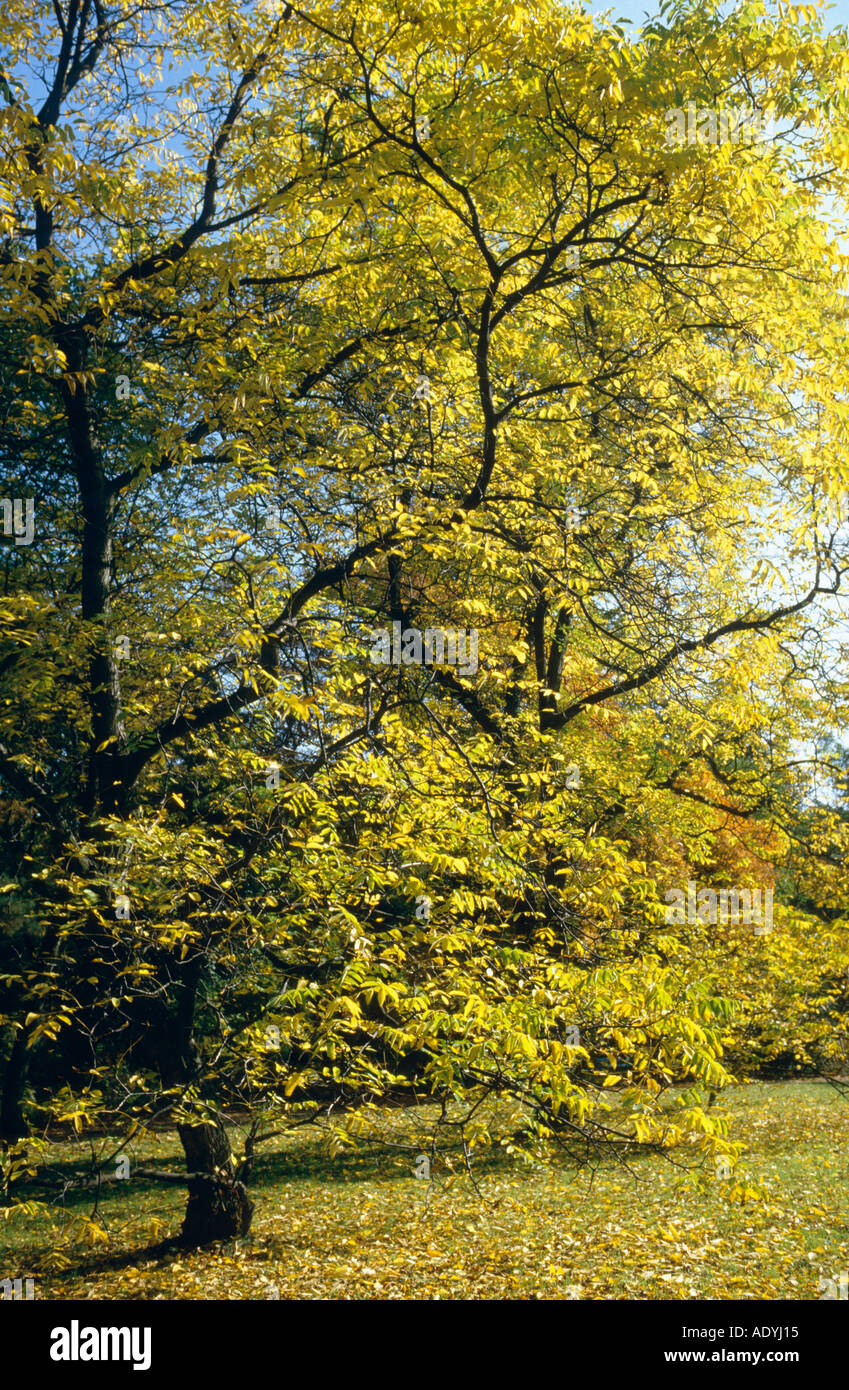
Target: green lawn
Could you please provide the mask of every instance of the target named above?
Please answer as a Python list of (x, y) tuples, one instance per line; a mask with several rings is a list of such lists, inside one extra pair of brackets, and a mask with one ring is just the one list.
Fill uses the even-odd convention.
[[(463, 1173), (436, 1167), (431, 1185), (413, 1174), (421, 1112), (395, 1112), (383, 1122), (384, 1143), (371, 1143), (367, 1151), (329, 1155), (326, 1135), (314, 1127), (298, 1129), (275, 1141), (258, 1164), (253, 1190), (257, 1205), (252, 1237), (232, 1246), (152, 1259), (143, 1248), (179, 1230), (185, 1190), (133, 1177), (104, 1189), (98, 1206), (99, 1224), (86, 1231), (79, 1215), (91, 1210), (91, 1194), (69, 1196), (63, 1213), (14, 1216), (0, 1231), (0, 1277), (35, 1276), (38, 1298), (366, 1298), (815, 1299), (822, 1295), (818, 1280), (849, 1268), (849, 1211), (847, 1207), (849, 1104), (825, 1084), (800, 1083), (747, 1085), (725, 1094), (718, 1103), (730, 1116), (732, 1135), (750, 1146), (740, 1165), (750, 1183), (766, 1191), (762, 1199), (732, 1200), (732, 1183), (712, 1180), (702, 1192), (687, 1181), (675, 1155), (645, 1154), (624, 1167), (609, 1162), (592, 1174), (561, 1160), (546, 1170), (531, 1169), (498, 1151), (482, 1156), (474, 1169), (478, 1192)], [(170, 1132), (141, 1144), (133, 1157), (143, 1166), (179, 1167), (178, 1146)], [(56, 1145), (56, 1163), (72, 1163), (75, 1145)]]

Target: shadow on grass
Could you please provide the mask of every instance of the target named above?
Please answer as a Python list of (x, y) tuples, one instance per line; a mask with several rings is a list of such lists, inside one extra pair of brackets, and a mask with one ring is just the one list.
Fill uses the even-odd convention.
[[(420, 1155), (431, 1156), (430, 1143), (426, 1137), (419, 1142), (406, 1144), (388, 1143), (347, 1149), (337, 1155), (329, 1155), (324, 1139), (298, 1134), (296, 1142), (276, 1151), (259, 1151), (252, 1163), (251, 1187), (262, 1189), (293, 1181), (323, 1184), (358, 1182), (393, 1182), (412, 1174)], [(70, 1153), (52, 1159), (34, 1179), (16, 1186), (16, 1200), (43, 1200), (72, 1211), (92, 1204), (96, 1196), (100, 1208), (124, 1202), (129, 1193), (149, 1195), (184, 1190), (182, 1183), (172, 1180), (183, 1176), (183, 1155), (169, 1154), (131, 1158), (129, 1177), (116, 1180), (111, 1168), (103, 1171), (100, 1187), (93, 1179), (92, 1169)], [(516, 1161), (499, 1145), (475, 1151), (473, 1166), (475, 1172), (502, 1171)], [(461, 1143), (441, 1139), (436, 1152), (436, 1166), (443, 1167), (446, 1156), (459, 1171), (464, 1168)], [(170, 1176), (167, 1183), (137, 1170), (152, 1170)]]
[[(260, 1155), (255, 1162), (251, 1186), (261, 1189), (295, 1181), (319, 1184), (332, 1184), (396, 1182), (413, 1177), (417, 1161), (423, 1155), (429, 1159), (431, 1152), (428, 1144), (401, 1149), (391, 1146), (361, 1150), (352, 1149), (333, 1157), (318, 1149), (300, 1149)], [(476, 1153), (472, 1171), (479, 1173), (502, 1170), (513, 1162), (500, 1147)], [(464, 1170), (462, 1146), (442, 1144), (437, 1151), (435, 1168), (445, 1169), (444, 1156), (450, 1158), (456, 1170)]]
[[(119, 1180), (107, 1173), (99, 1186), (93, 1178), (91, 1169), (70, 1157), (50, 1163), (48, 1172), (42, 1172), (33, 1180), (15, 1186), (16, 1200), (44, 1201), (57, 1208), (73, 1212), (80, 1208), (91, 1207), (95, 1201), (100, 1209), (124, 1200), (129, 1192), (164, 1195), (170, 1190), (181, 1192), (181, 1184), (170, 1181), (166, 1184), (153, 1177), (131, 1175), (126, 1179)], [(166, 1156), (149, 1158), (138, 1166), (167, 1173), (181, 1173), (180, 1161)]]
[(167, 1265), (188, 1253), (185, 1247), (181, 1246), (175, 1237), (149, 1245), (138, 1246), (110, 1254), (90, 1255), (76, 1252), (73, 1265), (61, 1270), (50, 1270), (48, 1275), (51, 1285), (59, 1285), (91, 1276), (109, 1273), (118, 1273), (129, 1268), (152, 1264)]

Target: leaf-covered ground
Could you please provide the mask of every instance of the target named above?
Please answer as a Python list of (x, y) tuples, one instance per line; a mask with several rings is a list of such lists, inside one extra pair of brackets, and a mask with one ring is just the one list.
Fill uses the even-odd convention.
[[(824, 1084), (751, 1084), (728, 1093), (719, 1101), (732, 1120), (732, 1133), (750, 1146), (732, 1181), (712, 1180), (699, 1191), (670, 1157), (647, 1153), (624, 1167), (609, 1164), (591, 1174), (562, 1161), (547, 1170), (531, 1169), (498, 1151), (482, 1155), (474, 1168), (478, 1192), (464, 1174), (435, 1166), (432, 1184), (415, 1176), (415, 1138), (424, 1116), (400, 1112), (388, 1118), (382, 1131), (388, 1142), (330, 1156), (326, 1135), (314, 1128), (297, 1129), (275, 1141), (258, 1165), (253, 1188), (258, 1207), (251, 1238), (234, 1245), (154, 1258), (143, 1248), (179, 1230), (184, 1190), (133, 1177), (104, 1188), (93, 1225), (80, 1220), (91, 1208), (91, 1196), (68, 1198), (63, 1218), (18, 1214), (3, 1226), (0, 1276), (35, 1275), (38, 1298), (188, 1299), (363, 1298), (815, 1299), (822, 1296), (823, 1280), (849, 1268), (849, 1213), (847, 1209), (849, 1105)], [(134, 1163), (179, 1168), (177, 1141), (167, 1132), (136, 1150)], [(71, 1163), (74, 1146), (60, 1145), (55, 1159)]]

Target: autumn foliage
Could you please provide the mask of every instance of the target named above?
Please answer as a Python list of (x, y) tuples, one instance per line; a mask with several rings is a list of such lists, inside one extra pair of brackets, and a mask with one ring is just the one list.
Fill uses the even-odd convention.
[[(841, 1073), (847, 1004), (846, 756), (836, 737), (846, 717), (847, 439), (847, 261), (836, 235), (847, 189), (849, 54), (811, 8), (671, 6), (638, 37), (550, 0), (317, 4), (62, 3), (52, 8), (11, 0), (2, 33), (0, 276), (5, 492), (35, 502), (32, 543), (6, 529), (2, 594), (0, 1044), (6, 1201), (41, 1162), (51, 1135), (110, 1133), (119, 1145), (167, 1119), (187, 1155), (186, 1245), (249, 1230), (251, 1174), (269, 1136), (319, 1114), (351, 1129), (379, 1105), (444, 1104), (462, 1131), (467, 1159), (500, 1141), (537, 1158), (560, 1146), (587, 1161), (652, 1145), (694, 1165), (738, 1156), (741, 1142), (708, 1101), (734, 1078), (770, 1072)], [(773, 927), (669, 921), (667, 893), (691, 883), (774, 891)], [(763, 108), (776, 134), (761, 143), (669, 144), (667, 111), (687, 104)], [(373, 659), (374, 632), (476, 632), (477, 666)], [(501, 1102), (501, 1130), (480, 1118), (488, 1100)]]

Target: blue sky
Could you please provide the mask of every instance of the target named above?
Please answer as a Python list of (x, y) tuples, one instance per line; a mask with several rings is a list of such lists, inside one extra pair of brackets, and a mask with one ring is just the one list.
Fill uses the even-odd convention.
[[(610, 10), (614, 18), (622, 17), (629, 19), (637, 26), (644, 21), (647, 14), (651, 17), (657, 13), (657, 7), (649, 0), (584, 0), (586, 9), (593, 14), (599, 14)], [(841, 25), (849, 25), (849, 0), (836, 0), (833, 4), (826, 9), (827, 25), (830, 29)]]

